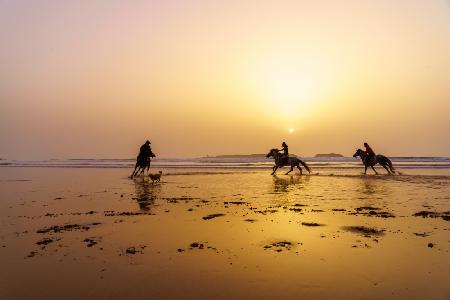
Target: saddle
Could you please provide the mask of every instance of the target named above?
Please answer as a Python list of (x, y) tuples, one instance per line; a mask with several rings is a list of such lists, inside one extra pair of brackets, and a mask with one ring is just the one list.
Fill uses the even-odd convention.
[(280, 162), (283, 164), (288, 164), (289, 162), (289, 156), (286, 156), (284, 155), (280, 157)]
[(374, 155), (370, 156), (367, 156), (364, 161), (365, 161), (365, 164), (370, 165), (375, 165), (377, 162), (376, 156)]

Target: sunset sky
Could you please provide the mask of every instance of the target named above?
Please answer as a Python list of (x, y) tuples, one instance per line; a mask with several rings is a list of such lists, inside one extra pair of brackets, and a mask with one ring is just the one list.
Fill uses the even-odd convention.
[(450, 1), (396, 1), (388, 0), (366, 1), (114, 1), (40, 1), (0, 0), (0, 157), (12, 159), (78, 158), (126, 158), (136, 156), (139, 146), (149, 138), (155, 153), (161, 157), (191, 157), (222, 154), (264, 153), (286, 141), (292, 153), (308, 156), (318, 153), (337, 152), (349, 156), (366, 140), (378, 152), (390, 156), (450, 156)]

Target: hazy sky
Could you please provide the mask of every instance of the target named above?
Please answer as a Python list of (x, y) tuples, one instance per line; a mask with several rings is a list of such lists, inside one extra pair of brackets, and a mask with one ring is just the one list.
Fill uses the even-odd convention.
[(237, 153), (263, 153), (285, 140), (293, 153), (304, 155), (332, 152), (350, 155), (367, 140), (377, 152), (390, 156), (413, 155), (450, 155), (450, 2), (429, 0), (319, 1), (93, 1), (40, 1), (0, 0), (0, 158), (25, 159), (83, 157), (107, 158), (136, 156), (138, 148), (148, 137), (156, 154), (162, 157), (185, 157)]

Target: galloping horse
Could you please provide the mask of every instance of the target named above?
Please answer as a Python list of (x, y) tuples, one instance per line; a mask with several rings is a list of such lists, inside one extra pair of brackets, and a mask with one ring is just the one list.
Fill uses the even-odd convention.
[(274, 175), (276, 171), (279, 167), (288, 166), (292, 167), (291, 168), (286, 174), (286, 175), (293, 171), (293, 168), (296, 167), (299, 169), (301, 175), (302, 174), (302, 170), (300, 166), (301, 163), (310, 174), (311, 171), (308, 165), (304, 162), (296, 157), (287, 157), (287, 159), (286, 160), (282, 159), (282, 154), (276, 149), (271, 149), (269, 153), (265, 156), (268, 157), (266, 158), (273, 157), (275, 161), (275, 166), (273, 167), (273, 171), (271, 175)]
[(364, 174), (366, 174), (367, 168), (370, 167), (373, 169), (376, 174), (378, 174), (374, 167), (378, 162), (382, 167), (386, 169), (389, 175), (390, 174), (395, 173), (394, 167), (393, 166), (391, 160), (383, 155), (377, 155), (376, 154), (375, 159), (370, 159), (364, 151), (358, 148), (353, 156), (353, 157), (355, 157), (359, 156), (364, 164), (365, 168)]
[(150, 156), (151, 157), (138, 157), (138, 159), (136, 163), (135, 168), (130, 178), (144, 174), (146, 168), (148, 173), (150, 167), (151, 159), (155, 157), (155, 154), (151, 153)]

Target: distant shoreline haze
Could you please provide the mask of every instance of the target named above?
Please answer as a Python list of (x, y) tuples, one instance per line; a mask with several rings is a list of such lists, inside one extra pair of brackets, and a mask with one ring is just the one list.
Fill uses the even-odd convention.
[[(167, 160), (176, 159), (180, 160), (201, 159), (219, 159), (242, 158), (265, 158), (266, 154), (224, 154), (220, 155), (209, 155), (198, 157), (166, 157), (158, 156), (152, 160)], [(86, 160), (107, 161), (114, 161), (119, 160), (130, 161), (128, 160), (134, 161), (137, 157), (119, 158), (100, 158), (96, 157), (74, 158), (54, 158), (32, 159), (22, 159), (1, 157), (0, 161), (65, 161), (82, 161)], [(305, 155), (289, 154), (292, 156), (307, 158), (353, 158), (350, 154), (348, 156), (336, 153), (325, 153), (323, 154), (317, 154), (313, 156)], [(449, 159), (450, 156), (389, 156), (390, 158), (395, 159), (431, 159), (438, 158)]]
[(341, 154), (333, 153), (329, 153), (325, 154), (316, 154), (314, 157), (318, 158), (323, 157), (345, 157)]

